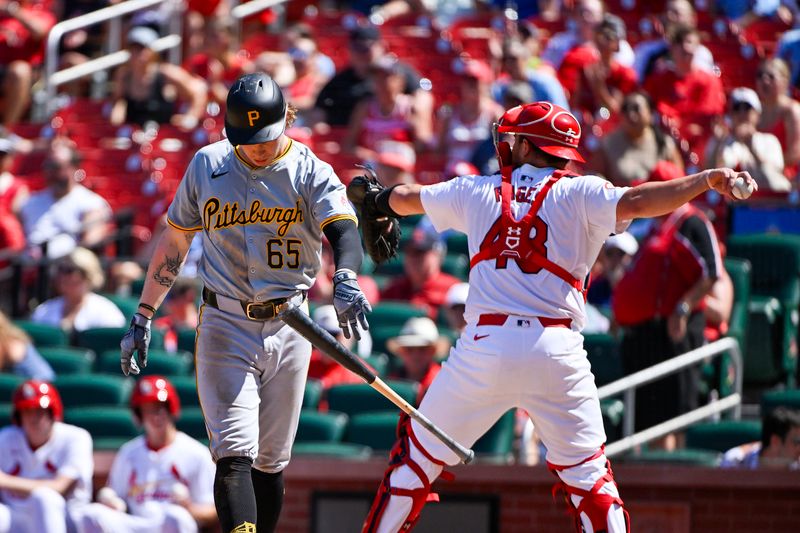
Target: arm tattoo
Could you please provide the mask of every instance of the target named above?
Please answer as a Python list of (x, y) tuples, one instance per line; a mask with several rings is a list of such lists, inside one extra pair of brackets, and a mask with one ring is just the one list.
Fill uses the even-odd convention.
[(179, 253), (174, 257), (170, 257), (169, 255), (165, 255), (165, 260), (156, 269), (152, 277), (161, 285), (166, 287), (170, 287), (174, 284), (175, 280), (179, 273), (182, 261)]

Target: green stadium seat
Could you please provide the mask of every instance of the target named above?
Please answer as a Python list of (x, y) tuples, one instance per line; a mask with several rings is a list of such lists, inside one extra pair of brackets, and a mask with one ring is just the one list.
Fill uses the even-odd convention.
[(476, 459), (489, 460), (493, 459), (499, 462), (504, 463), (509, 462), (513, 457), (512, 452), (514, 440), (515, 418), (515, 410), (513, 409), (508, 411), (482, 436), (476, 441), (472, 448), (476, 455)]
[[(108, 351), (115, 350), (119, 350), (120, 342), (122, 338), (128, 330), (128, 326), (121, 327), (93, 328), (76, 333), (76, 345), (90, 349), (99, 354)], [(151, 332), (151, 336), (150, 349), (163, 349), (163, 334), (160, 330), (154, 329)]]
[(767, 413), (780, 406), (781, 406), (791, 409), (800, 410), (800, 389), (793, 389), (789, 390), (784, 390), (768, 391), (762, 396), (761, 405), (762, 413)]
[(301, 442), (295, 441), (292, 450), (293, 456), (305, 456), (312, 457), (316, 456), (329, 458), (364, 461), (369, 459), (372, 455), (372, 451), (369, 447), (352, 443), (334, 442)]
[(138, 311), (139, 296), (124, 296), (111, 293), (106, 293), (100, 293), (100, 295), (106, 298), (116, 305), (125, 317), (130, 317)]
[(469, 261), (468, 256), (458, 253), (452, 253), (448, 251), (444, 258), (440, 269), (445, 273), (449, 274), (463, 281), (467, 281), (469, 274)]
[(303, 409), (300, 415), (296, 441), (303, 442), (339, 442), (342, 440), (348, 421), (347, 415), (343, 413), (331, 412), (324, 413)]
[(141, 433), (135, 422), (131, 410), (127, 407), (94, 407), (68, 408), (65, 412), (65, 422), (84, 428), (92, 435), (93, 439), (118, 439), (124, 442), (136, 437)]
[(132, 440), (126, 437), (102, 437), (98, 438), (93, 438), (93, 447), (95, 451), (117, 451), (127, 442)]
[(760, 386), (782, 383), (793, 386), (796, 381), (798, 330), (798, 308), (800, 304), (800, 236), (784, 234), (762, 234), (758, 235), (735, 235), (730, 237), (728, 243), (728, 256), (748, 259), (752, 265), (751, 284), (751, 295), (745, 353), (745, 368), (744, 375), (745, 385)]
[[(399, 409), (387, 399), (364, 382), (363, 384), (343, 384), (330, 387), (327, 392), (328, 405), (330, 410), (345, 413), (351, 417), (356, 414), (379, 411), (390, 411), (397, 412)], [(409, 381), (390, 380), (386, 382), (399, 396), (414, 406), (419, 387), (417, 383)]]
[[(451, 253), (448, 251), (445, 255), (442, 262), (441, 269), (444, 272), (465, 281), (467, 280), (469, 271), (469, 261), (466, 255), (459, 253)], [(390, 276), (398, 276), (404, 272), (403, 260), (404, 256), (403, 252), (399, 252), (398, 255), (390, 260), (379, 265), (375, 269), (375, 274)]]
[(389, 353), (388, 352), (386, 344), (388, 340), (398, 335), (402, 328), (402, 324), (382, 325), (371, 316), (370, 317), (370, 333), (373, 343), (372, 348), (373, 352)]
[(29, 335), (36, 347), (51, 346), (68, 346), (68, 340), (66, 333), (60, 327), (32, 322), (24, 320), (18, 320), (13, 323), (19, 327)]
[(373, 368), (378, 376), (386, 376), (390, 366), (390, 357), (384, 353), (374, 352), (363, 360)]
[(195, 439), (208, 444), (208, 435), (202, 411), (199, 407), (182, 407), (179, 418), (176, 423), (178, 429)]
[(4, 403), (9, 402), (10, 404), (14, 392), (19, 385), (25, 381), (24, 377), (12, 374), (4, 373), (0, 373), (0, 402)]
[(358, 444), (367, 446), (376, 451), (387, 451), (392, 448), (397, 438), (396, 432), (399, 416), (399, 411), (385, 411), (381, 412), (365, 412), (351, 416), (345, 434), (345, 442)]
[[(762, 362), (758, 358), (748, 357), (747, 346), (747, 338), (751, 285), (750, 277), (752, 268), (748, 260), (728, 256), (724, 261), (724, 266), (732, 281), (734, 294), (734, 300), (727, 335), (737, 341), (743, 356), (744, 374), (754, 376), (758, 374), (762, 367)], [(701, 394), (708, 395), (711, 390), (716, 390), (722, 398), (734, 392), (734, 374), (732, 358), (727, 353), (702, 365)], [(747, 369), (748, 365), (755, 368)]]
[(607, 438), (607, 442), (611, 442), (622, 438), (622, 426), (624, 411), (624, 402), (618, 398), (606, 398), (600, 402), (601, 413)]
[(13, 404), (9, 403), (0, 403), (0, 428), (10, 425), (12, 421)]
[(126, 406), (133, 386), (133, 379), (120, 376), (97, 374), (89, 374), (85, 375), (77, 374), (57, 378), (54, 383), (60, 394), (66, 408), (97, 406)]
[(686, 448), (713, 450), (719, 452), (724, 452), (738, 445), (760, 440), (761, 436), (761, 421), (749, 420), (723, 420), (725, 421), (701, 423), (690, 426), (686, 431)]
[(195, 342), (196, 330), (193, 328), (187, 328), (185, 329), (179, 329), (177, 333), (177, 345), (178, 349), (189, 352), (194, 354), (195, 350)]
[(168, 378), (175, 388), (181, 403), (181, 407), (200, 407), (197, 391), (196, 378), (193, 376), (176, 376)]
[(468, 243), (468, 239), (465, 234), (458, 232), (454, 232), (446, 237), (447, 250), (448, 254), (460, 254), (464, 256), (469, 256)]
[(586, 334), (584, 337), (584, 346), (598, 387), (616, 381), (624, 376), (621, 359), (619, 351), (619, 341), (613, 336), (606, 334)]
[(718, 467), (721, 460), (721, 453), (709, 450), (687, 449), (678, 449), (673, 451), (659, 450), (643, 450), (638, 454), (625, 456), (622, 460), (629, 463), (668, 464), (691, 466)]
[(136, 296), (140, 295), (143, 289), (146, 277), (142, 277), (135, 280), (131, 283), (131, 294)]
[(724, 261), (725, 268), (731, 278), (734, 290), (734, 302), (729, 327), (728, 335), (732, 337), (736, 338), (743, 350), (746, 346), (746, 340), (749, 304), (751, 295), (751, 277), (752, 267), (749, 260), (732, 257), (727, 257)]
[(318, 409), (322, 394), (322, 382), (317, 379), (307, 379), (305, 389), (302, 406), (303, 409), (313, 410)]
[[(141, 368), (141, 375), (161, 375), (171, 378), (175, 376), (187, 376), (192, 374), (193, 364), (193, 358), (190, 353), (182, 351), (171, 353), (164, 350), (150, 349), (148, 353), (148, 362), (146, 367)], [(119, 349), (105, 351), (100, 355), (96, 367), (96, 371), (104, 374), (121, 375)]]
[(95, 354), (92, 350), (60, 346), (45, 346), (37, 348), (39, 352), (52, 368), (57, 375), (80, 374), (87, 374), (91, 372), (95, 359)]
[(408, 319), (415, 317), (423, 317), (428, 315), (425, 309), (411, 304), (407, 302), (397, 301), (388, 301), (384, 300), (373, 308), (373, 312), (369, 315), (370, 325), (379, 327), (396, 326), (402, 327)]
[(401, 247), (396, 256), (380, 264), (374, 266), (373, 274), (383, 275), (393, 277), (403, 273), (403, 263), (405, 255), (401, 243)]

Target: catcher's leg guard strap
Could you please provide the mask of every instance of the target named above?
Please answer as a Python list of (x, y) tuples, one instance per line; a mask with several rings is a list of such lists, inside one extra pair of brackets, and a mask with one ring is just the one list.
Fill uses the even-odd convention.
[[(419, 443), (411, 428), (410, 420), (407, 415), (402, 415), (398, 427), (398, 439), (390, 454), (390, 462), (363, 527), (362, 533), (377, 533), (393, 496), (403, 496), (411, 499), (411, 506), (400, 526), (401, 531), (410, 531), (418, 520), (421, 510), (428, 501), (438, 501), (438, 495), (431, 492), (431, 484), (440, 474), (443, 479), (453, 480), (453, 475), (442, 471), (444, 463), (432, 457)], [(412, 483), (416, 485), (414, 478), (418, 479), (422, 486), (415, 488), (408, 488)], [(423, 462), (430, 461), (426, 465), (428, 471), (417, 461)], [(416, 461), (411, 455), (418, 456)], [(395, 485), (407, 485), (406, 487)]]
[(238, 457), (224, 457), (217, 460), (214, 487), (214, 499), (222, 530), (226, 533), (233, 531), (254, 531), (257, 517), (256, 503), (251, 475), (252, 458)]
[[(589, 526), (592, 532), (630, 533), (629, 516), (619, 495), (610, 464), (602, 450), (578, 464), (566, 466), (554, 465), (548, 462), (548, 467), (560, 479), (553, 487), (553, 496), (560, 492), (564, 493), (568, 508), (568, 513), (573, 516), (577, 533), (590, 531)], [(579, 484), (585, 485), (592, 482), (591, 488), (587, 490), (579, 487)]]

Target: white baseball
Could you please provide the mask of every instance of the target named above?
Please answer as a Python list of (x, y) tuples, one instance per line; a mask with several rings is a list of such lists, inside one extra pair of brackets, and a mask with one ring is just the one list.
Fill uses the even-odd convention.
[(97, 494), (97, 501), (111, 508), (122, 512), (126, 512), (126, 504), (116, 493), (111, 487), (102, 487)]
[(171, 491), (171, 496), (174, 502), (181, 502), (189, 499), (190, 494), (188, 488), (183, 483), (177, 482), (172, 485)]
[(750, 197), (754, 189), (752, 183), (746, 183), (744, 178), (740, 176), (735, 181), (731, 192), (734, 197), (740, 200), (744, 200)]

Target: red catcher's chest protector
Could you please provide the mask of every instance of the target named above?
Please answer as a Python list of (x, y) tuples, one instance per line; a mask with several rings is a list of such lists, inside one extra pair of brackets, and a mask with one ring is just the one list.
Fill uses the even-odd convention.
[(679, 208), (670, 215), (653, 234), (649, 236), (641, 248), (631, 268), (623, 277), (614, 289), (612, 299), (612, 309), (617, 322), (623, 326), (635, 325), (656, 318), (670, 316), (682, 296), (695, 284), (702, 274), (703, 267), (690, 243), (677, 232), (689, 216), (705, 217), (699, 209), (687, 204)]
[(536, 240), (529, 237), (544, 199), (554, 184), (560, 179), (571, 174), (563, 170), (557, 170), (545, 183), (535, 198), (528, 212), (519, 220), (515, 220), (511, 210), (512, 185), (511, 178), (512, 169), (510, 165), (504, 165), (501, 169), (501, 213), (499, 221), (494, 226), (470, 262), (471, 268), (483, 260), (497, 260), (498, 268), (509, 260), (514, 260), (522, 271), (533, 274), (545, 269), (563, 280), (571, 286), (585, 294), (583, 283), (563, 268), (547, 258), (543, 243), (538, 246)]

